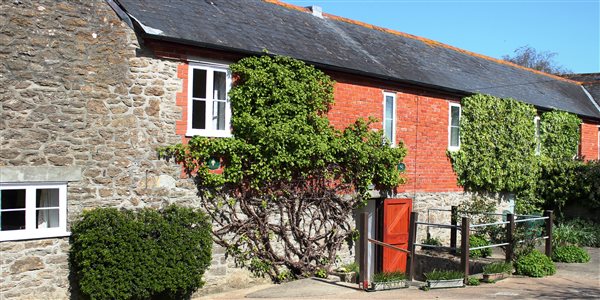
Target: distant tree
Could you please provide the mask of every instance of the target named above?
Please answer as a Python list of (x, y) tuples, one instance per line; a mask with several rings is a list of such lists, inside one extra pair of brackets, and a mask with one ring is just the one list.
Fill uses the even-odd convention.
[(563, 74), (572, 73), (572, 71), (556, 64), (553, 59), (558, 54), (554, 52), (542, 51), (538, 51), (528, 45), (520, 47), (513, 51), (514, 56), (504, 55), (502, 59), (519, 65), (551, 74), (555, 74), (559, 75)]

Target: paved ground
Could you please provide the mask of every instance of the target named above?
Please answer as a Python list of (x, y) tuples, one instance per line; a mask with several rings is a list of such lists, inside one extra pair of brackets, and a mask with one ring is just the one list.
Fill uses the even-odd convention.
[(305, 279), (279, 285), (262, 285), (247, 289), (205, 296), (197, 299), (342, 299), (600, 299), (600, 248), (586, 248), (592, 257), (591, 262), (584, 264), (557, 264), (558, 271), (556, 275), (543, 278), (513, 277), (500, 281), (494, 284), (484, 284), (462, 288), (421, 291), (416, 285), (409, 288), (390, 291), (368, 292), (360, 290), (354, 285), (347, 285), (313, 278)]

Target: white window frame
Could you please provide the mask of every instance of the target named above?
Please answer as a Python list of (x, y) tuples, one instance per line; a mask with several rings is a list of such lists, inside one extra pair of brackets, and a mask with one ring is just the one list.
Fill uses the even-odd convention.
[[(0, 183), (0, 190), (25, 190), (25, 229), (19, 230), (0, 231), (0, 241), (8, 241), (33, 239), (68, 236), (67, 227), (67, 183), (62, 183)], [(52, 228), (36, 228), (36, 189), (59, 189), (59, 226)]]
[[(458, 151), (460, 148), (461, 143), (460, 132), (460, 120), (462, 116), (462, 108), (460, 104), (456, 103), (449, 103), (448, 116), (448, 148), (446, 148), (450, 151)], [(452, 108), (454, 107), (458, 107), (459, 111), (459, 131), (458, 142), (458, 146), (452, 146), (451, 144), (452, 130), (451, 132), (452, 126)]]
[(535, 143), (536, 141), (535, 148), (535, 155), (539, 156), (541, 153), (542, 142), (541, 139), (541, 120), (539, 116), (535, 116), (533, 119), (535, 132), (534, 133)]
[[(224, 64), (208, 62), (190, 62), (188, 69), (188, 87), (187, 120), (187, 125), (186, 136), (224, 137), (231, 137), (231, 107), (229, 97), (229, 93), (231, 85), (231, 73), (228, 68), (228, 65)], [(205, 123), (205, 129), (198, 129), (192, 128), (193, 112), (193, 72), (198, 69), (205, 70), (207, 73)], [(226, 73), (226, 95), (227, 93), (225, 108), (225, 130), (218, 130), (213, 128), (212, 119), (213, 95), (210, 91), (213, 85), (213, 75), (215, 71)]]
[(386, 98), (390, 95), (393, 99), (392, 127), (392, 139), (390, 142), (392, 147), (394, 147), (398, 144), (396, 144), (397, 135), (396, 137), (397, 117), (397, 104), (396, 93), (392, 92), (383, 92), (383, 119), (382, 126), (384, 134), (384, 137), (388, 138), (387, 137), (385, 126), (386, 120), (387, 111)]

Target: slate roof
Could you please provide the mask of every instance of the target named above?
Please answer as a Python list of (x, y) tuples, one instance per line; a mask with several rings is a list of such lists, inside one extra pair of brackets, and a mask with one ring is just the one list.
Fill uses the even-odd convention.
[(467, 94), (480, 92), (501, 97), (511, 97), (544, 108), (554, 108), (564, 110), (584, 116), (600, 119), (600, 111), (578, 83), (568, 80), (515, 66), (429, 40), (363, 24), (329, 15), (320, 18), (312, 15), (309, 11), (273, 0), (114, 0), (141, 26), (147, 37), (216, 49), (232, 51), (248, 54), (260, 54), (265, 49), (274, 54), (290, 56), (316, 65), (320, 67), (366, 75), (448, 91)]
[(600, 73), (581, 73), (579, 74), (567, 74), (562, 76), (568, 79), (578, 81), (582, 83), (582, 84), (594, 99), (600, 108)]

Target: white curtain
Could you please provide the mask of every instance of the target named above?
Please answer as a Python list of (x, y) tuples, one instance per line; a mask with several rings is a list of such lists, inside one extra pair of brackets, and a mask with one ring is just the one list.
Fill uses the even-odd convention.
[(40, 195), (38, 207), (37, 212), (37, 228), (51, 228), (58, 227), (59, 218), (58, 217), (58, 209), (44, 209), (42, 208), (50, 207), (54, 206), (58, 204), (58, 194), (57, 190), (40, 189)]

